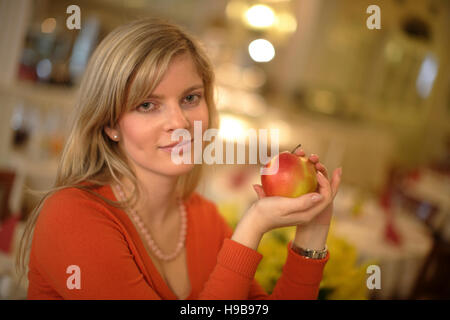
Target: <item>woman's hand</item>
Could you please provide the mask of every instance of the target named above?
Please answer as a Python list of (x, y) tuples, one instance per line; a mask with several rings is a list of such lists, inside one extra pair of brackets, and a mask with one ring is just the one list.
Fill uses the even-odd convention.
[[(328, 179), (328, 174), (326, 168), (320, 163), (317, 155), (311, 155), (309, 159), (315, 166), (318, 172), (317, 175), (318, 185), (317, 192), (306, 194), (296, 198), (281, 197), (273, 196), (267, 198), (261, 185), (253, 185), (259, 199), (251, 206), (250, 210), (255, 212), (253, 221), (260, 229), (264, 233), (276, 228), (290, 226), (329, 225), (331, 220), (333, 208), (333, 201), (338, 189), (340, 182), (340, 175), (341, 169), (336, 169), (333, 174), (333, 178), (331, 182)], [(299, 156), (305, 156), (304, 150), (297, 149), (294, 153)], [(314, 198), (318, 196), (319, 197), (315, 202)]]
[[(334, 199), (338, 191), (341, 180), (342, 168), (338, 168), (333, 172), (333, 176), (331, 181), (329, 181), (327, 169), (324, 165), (320, 163), (318, 156), (314, 154), (310, 154), (309, 160), (315, 165), (317, 171), (322, 173), (329, 183), (331, 188), (332, 195), (332, 199)], [(329, 225), (331, 221), (333, 211), (333, 200), (331, 203), (326, 207), (324, 211), (317, 216), (312, 222), (311, 220), (311, 225)], [(307, 154), (300, 148), (298, 148), (293, 152), (297, 155), (303, 157)], [(321, 187), (319, 184), (319, 193)]]

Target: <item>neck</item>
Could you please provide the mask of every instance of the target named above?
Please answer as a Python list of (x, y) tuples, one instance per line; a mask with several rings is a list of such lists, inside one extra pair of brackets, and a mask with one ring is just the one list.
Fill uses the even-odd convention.
[[(154, 225), (161, 225), (170, 218), (171, 214), (177, 211), (178, 207), (177, 200), (177, 196), (175, 193), (175, 189), (178, 178), (165, 176), (146, 171), (147, 172), (136, 172), (138, 183), (138, 187), (140, 191), (140, 198), (136, 204), (135, 208), (142, 218), (149, 221)], [(127, 197), (129, 197), (133, 189), (132, 183), (127, 179), (123, 179), (122, 182), (124, 186), (124, 192)]]

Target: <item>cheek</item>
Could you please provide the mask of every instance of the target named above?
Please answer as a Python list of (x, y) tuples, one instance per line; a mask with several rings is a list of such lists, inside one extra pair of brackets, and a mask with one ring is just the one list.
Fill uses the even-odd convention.
[(208, 127), (209, 123), (209, 112), (206, 103), (204, 103), (196, 109), (192, 117), (191, 121), (192, 125), (194, 120), (198, 121), (202, 121), (202, 129), (203, 133)]
[(139, 150), (144, 149), (147, 144), (152, 142), (154, 134), (152, 131), (152, 126), (147, 125), (141, 118), (130, 116), (122, 118), (119, 124), (124, 146), (129, 152), (132, 149), (137, 149)]

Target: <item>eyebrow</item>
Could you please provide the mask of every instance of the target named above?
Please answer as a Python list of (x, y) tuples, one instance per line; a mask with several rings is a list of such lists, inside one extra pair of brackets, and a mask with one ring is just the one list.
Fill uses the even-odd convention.
[[(196, 89), (202, 88), (204, 87), (203, 84), (196, 84), (198, 85), (194, 85), (184, 90), (181, 95), (183, 95), (187, 93)], [(164, 98), (164, 96), (152, 94), (151, 94), (147, 97), (150, 98), (155, 98), (160, 99)]]

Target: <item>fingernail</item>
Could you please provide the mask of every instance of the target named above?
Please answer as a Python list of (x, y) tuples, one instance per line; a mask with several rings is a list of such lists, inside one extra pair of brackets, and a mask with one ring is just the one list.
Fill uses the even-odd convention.
[(343, 176), (342, 175), (342, 168), (341, 166), (338, 170), (339, 177)]
[(321, 195), (314, 195), (314, 197), (313, 195), (311, 199), (312, 201), (313, 202), (317, 202), (321, 200), (322, 200), (323, 196)]

